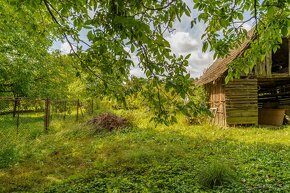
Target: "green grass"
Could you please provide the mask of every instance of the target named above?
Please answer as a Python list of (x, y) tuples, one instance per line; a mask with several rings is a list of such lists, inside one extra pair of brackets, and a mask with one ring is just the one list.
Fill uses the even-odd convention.
[(256, 128), (231, 128), (225, 129), (208, 125), (198, 126), (190, 126), (186, 125), (183, 117), (178, 118), (181, 122), (170, 127), (162, 126), (154, 127), (153, 123), (148, 123), (148, 114), (141, 112), (118, 111), (117, 113), (131, 118), (134, 122), (135, 128), (109, 133), (95, 133), (90, 127), (83, 123), (78, 124), (73, 120), (68, 120), (64, 122), (59, 119), (53, 121), (48, 135), (42, 132), (43, 123), (41, 119), (31, 117), (30, 128), (20, 130), (18, 135), (12, 125), (13, 120), (0, 118), (1, 126), (6, 124), (6, 128), (2, 129), (0, 133), (1, 146), (0, 153), (0, 192), (203, 192), (287, 192), (290, 188), (289, 159), (290, 155), (289, 142), (290, 127), (276, 130)]

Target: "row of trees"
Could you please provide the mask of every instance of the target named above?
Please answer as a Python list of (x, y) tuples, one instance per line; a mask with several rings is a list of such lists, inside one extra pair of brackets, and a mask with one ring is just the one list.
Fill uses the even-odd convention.
[(47, 15), (45, 9), (39, 9), (36, 11), (31, 10), (30, 8), (12, 1), (0, 1), (0, 14), (1, 12), (0, 22), (0, 96), (29, 97), (39, 98), (44, 97), (56, 98), (65, 97), (74, 94), (69, 88), (79, 81), (75, 78), (76, 70), (73, 65), (72, 57), (67, 55), (63, 55), (58, 52), (52, 52), (49, 50), (52, 44), (58, 37), (58, 33), (54, 32), (51, 27), (54, 24)]
[[(140, 80), (135, 83), (151, 108), (155, 110), (155, 120), (169, 122), (175, 120), (174, 113), (178, 111), (189, 113), (197, 110), (189, 103), (185, 104), (180, 98), (193, 95), (192, 80), (186, 69), (189, 56), (178, 56), (171, 53), (170, 45), (163, 35), (172, 31), (173, 23), (184, 15), (191, 16), (192, 11), (198, 12), (198, 18), (192, 18), (191, 27), (198, 21), (206, 23), (206, 30), (202, 37), (204, 42), (203, 50), (215, 51), (215, 57), (222, 57), (244, 40), (247, 34), (242, 26), (247, 23), (255, 21), (256, 30), (258, 38), (252, 42), (249, 50), (245, 53), (242, 61), (231, 63), (228, 80), (250, 70), (254, 64), (262, 60), (268, 52), (277, 48), (283, 37), (288, 36), (289, 32), (289, 0), (266, 0), (262, 1), (254, 0), (194, 0), (194, 7), (188, 7), (185, 0), (85, 0), (69, 0), (65, 1), (53, 0), (1, 0), (0, 38), (1, 44), (0, 89), (11, 86), (14, 95), (35, 95), (64, 94), (69, 86), (68, 82), (73, 82), (72, 74), (81, 75), (86, 80), (85, 84), (93, 94), (97, 92), (114, 97), (124, 102), (126, 97), (124, 90), (131, 80), (130, 75), (130, 69), (135, 66), (139, 66), (146, 76), (146, 81)], [(65, 56), (47, 51), (54, 41), (60, 38), (68, 42), (72, 50), (72, 56)], [(138, 62), (134, 63), (131, 58), (131, 52), (137, 56)], [(87, 35), (85, 39), (79, 33)]]

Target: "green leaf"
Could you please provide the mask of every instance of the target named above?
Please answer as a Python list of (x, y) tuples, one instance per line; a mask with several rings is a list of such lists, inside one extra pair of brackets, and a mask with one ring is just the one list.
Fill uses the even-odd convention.
[(204, 41), (206, 42), (203, 42), (202, 52), (206, 52), (208, 48), (208, 42)]
[(248, 68), (244, 68), (244, 73), (247, 75), (249, 73), (249, 69)]
[(192, 20), (191, 23), (191, 28), (193, 28), (197, 21), (196, 18)]
[(218, 22), (220, 23), (223, 28), (224, 26), (224, 28), (228, 26), (229, 22), (225, 19), (222, 19)]
[(89, 40), (93, 40), (94, 39), (94, 35), (92, 31), (89, 31), (87, 35), (87, 36)]
[(133, 45), (131, 45), (131, 53), (134, 53), (135, 49), (135, 46)]
[(278, 46), (276, 44), (273, 48), (273, 51), (275, 54), (278, 48)]
[(283, 37), (287, 37), (288, 35), (288, 29), (285, 25), (283, 28), (282, 26), (281, 32)]
[(238, 19), (241, 21), (243, 21), (244, 18), (242, 13), (238, 13)]
[(188, 16), (189, 18), (191, 11), (190, 13), (190, 9), (185, 9), (185, 13), (187, 17)]
[(274, 6), (269, 6), (267, 14), (268, 14), (268, 17), (272, 17), (275, 13), (275, 11)]
[(187, 54), (189, 55), (186, 55), (185, 60), (188, 60), (190, 58), (191, 54)]

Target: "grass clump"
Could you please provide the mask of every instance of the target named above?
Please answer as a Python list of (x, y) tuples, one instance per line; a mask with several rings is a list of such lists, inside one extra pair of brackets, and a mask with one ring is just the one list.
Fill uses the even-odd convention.
[(128, 119), (118, 116), (112, 113), (103, 113), (96, 117), (95, 117), (87, 123), (93, 125), (96, 130), (99, 131), (104, 131), (102, 130), (108, 131), (112, 131), (114, 130), (127, 128), (131, 126), (130, 121), (129, 123)]
[(232, 165), (226, 161), (222, 160), (215, 160), (211, 161), (202, 167), (198, 175), (198, 182), (205, 188), (207, 188), (212, 189), (216, 187), (230, 184), (236, 180), (237, 179), (237, 175), (234, 169), (233, 165)]
[(204, 125), (206, 122), (207, 124), (210, 123), (211, 116), (207, 114), (202, 114), (204, 115), (200, 115), (187, 117), (186, 121), (187, 125)]
[(10, 145), (5, 145), (5, 147), (0, 149), (0, 169), (5, 168), (6, 168), (13, 165), (14, 164), (18, 161), (18, 153), (14, 144), (8, 144)]

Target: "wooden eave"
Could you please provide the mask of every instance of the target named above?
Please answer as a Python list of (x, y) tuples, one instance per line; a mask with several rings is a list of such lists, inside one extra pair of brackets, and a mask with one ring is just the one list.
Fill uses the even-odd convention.
[(213, 81), (217, 79), (223, 75), (228, 69), (228, 65), (242, 53), (248, 46), (250, 42), (254, 37), (254, 28), (253, 28), (249, 31), (248, 32), (246, 40), (237, 48), (232, 50), (231, 50), (228, 56), (220, 59), (217, 59), (203, 74), (197, 81), (196, 84), (199, 85), (204, 85)]

